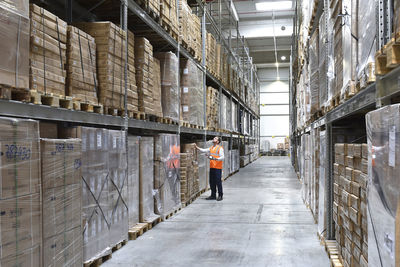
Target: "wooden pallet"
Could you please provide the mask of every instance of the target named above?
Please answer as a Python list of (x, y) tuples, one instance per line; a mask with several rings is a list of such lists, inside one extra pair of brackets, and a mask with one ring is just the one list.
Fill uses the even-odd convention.
[(342, 91), (340, 95), (340, 104), (344, 103), (345, 102), (358, 93), (356, 85), (354, 82), (355, 81), (349, 81), (346, 85)]
[(167, 220), (177, 213), (179, 211), (183, 208), (181, 207), (178, 208), (166, 215), (162, 216), (162, 221), (166, 221)]
[(105, 255), (96, 259), (86, 262), (82, 265), (85, 267), (97, 267), (99, 266), (106, 261), (112, 258), (112, 252), (111, 249), (108, 253), (108, 254)]
[(112, 252), (114, 252), (118, 250), (123, 247), (123, 246), (127, 244), (128, 240), (124, 240), (120, 242), (119, 243), (112, 247)]
[(159, 21), (160, 15), (160, 10), (157, 11), (152, 9), (149, 5), (148, 1), (139, 0), (135, 0), (148, 15), (156, 21)]
[(163, 118), (162, 121), (162, 123), (167, 124), (178, 125), (179, 123), (174, 120), (170, 118)]
[(92, 103), (86, 102), (82, 102), (79, 100), (73, 100), (72, 102), (74, 111), (75, 110), (89, 112), (94, 113), (103, 114), (103, 106), (99, 104)]
[(162, 222), (161, 218), (160, 216), (156, 216), (156, 217), (150, 219), (146, 219), (145, 221), (148, 225), (148, 228), (149, 230), (156, 226), (158, 224)]
[(199, 191), (182, 204), (183, 209), (185, 207), (186, 207), (195, 201), (202, 193)]
[(169, 33), (171, 37), (175, 39), (177, 42), (179, 39), (179, 34), (173, 30), (170, 24), (171, 22), (166, 19), (165, 18), (161, 16), (160, 19), (160, 24), (163, 29), (168, 33)]
[(149, 230), (148, 226), (149, 224), (145, 222), (146, 223), (139, 223), (137, 224), (133, 227), (128, 230), (128, 234), (129, 240), (135, 240), (140, 236), (142, 235)]
[(336, 240), (325, 240), (325, 249), (330, 259), (331, 263), (331, 267), (343, 267), (342, 261), (338, 250), (337, 247)]

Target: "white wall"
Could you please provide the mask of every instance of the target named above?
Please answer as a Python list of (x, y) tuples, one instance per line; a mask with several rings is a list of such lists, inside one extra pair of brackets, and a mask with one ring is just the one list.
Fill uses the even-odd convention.
[(288, 80), (289, 76), (289, 68), (279, 68), (279, 82), (277, 79), (277, 72), (275, 68), (258, 69), (258, 76), (260, 80), (260, 126), (260, 132), (261, 140), (269, 140), (271, 149), (276, 149), (278, 143), (283, 143), (286, 136), (289, 136), (289, 84)]

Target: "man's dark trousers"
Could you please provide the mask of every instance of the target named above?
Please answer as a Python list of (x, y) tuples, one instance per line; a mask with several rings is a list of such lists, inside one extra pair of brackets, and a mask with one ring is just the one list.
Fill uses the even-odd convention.
[(218, 186), (218, 195), (222, 197), (223, 196), (222, 183), (221, 179), (222, 173), (222, 169), (220, 169), (210, 168), (210, 175), (209, 179), (211, 191), (211, 197), (216, 197), (216, 190)]

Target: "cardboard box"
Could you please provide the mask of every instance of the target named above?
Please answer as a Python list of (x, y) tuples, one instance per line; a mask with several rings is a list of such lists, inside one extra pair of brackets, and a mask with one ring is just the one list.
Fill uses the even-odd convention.
[(0, 78), (1, 84), (19, 88), (29, 88), (29, 40), (30, 36), (29, 25), (29, 19), (27, 12), (23, 12), (23, 7), (27, 8), (29, 2), (25, 0), (19, 0), (17, 1), (9, 1), (0, 3), (0, 33), (2, 37), (2, 41), (0, 44), (0, 56), (3, 60), (0, 63)]
[(0, 117), (0, 154), (1, 164), (0, 168), (2, 180), (2, 186), (0, 192), (0, 199), (6, 199), (31, 194), (38, 193), (40, 185), (40, 164), (39, 141), (39, 124), (35, 121)]

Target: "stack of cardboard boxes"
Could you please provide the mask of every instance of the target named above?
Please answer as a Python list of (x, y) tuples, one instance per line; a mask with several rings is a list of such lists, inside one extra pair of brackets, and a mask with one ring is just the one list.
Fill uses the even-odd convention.
[(190, 8), (188, 5), (186, 0), (182, 0), (180, 1), (179, 2), (179, 30), (180, 40), (184, 48), (188, 48), (191, 47), (192, 37), (191, 39), (192, 35), (189, 33), (192, 31), (191, 24), (192, 17), (191, 15), (192, 13)]
[(172, 37), (178, 40), (179, 31), (179, 27), (177, 13), (177, 5), (176, 0), (161, 0), (160, 3), (160, 11), (161, 25), (167, 28), (170, 33), (171, 33)]
[(161, 97), (162, 99), (162, 94), (161, 87), (162, 89), (161, 82), (161, 73), (160, 62), (157, 58), (153, 58), (153, 82), (154, 84), (152, 92), (153, 94), (153, 99), (154, 115), (155, 115), (161, 118), (163, 117), (162, 102)]
[(82, 264), (83, 250), (83, 243), (81, 227), (81, 194), (82, 190), (81, 185), (81, 139), (41, 139), (41, 146), (42, 184), (42, 190), (43, 236), (43, 266), (78, 266)]
[(217, 46), (216, 40), (215, 38), (211, 33), (207, 33), (206, 44), (206, 66), (208, 71), (215, 76), (216, 76), (217, 72), (217, 60), (216, 56), (217, 50), (216, 52)]
[(182, 203), (189, 201), (195, 194), (199, 192), (199, 166), (197, 158), (199, 156), (193, 143), (183, 144), (181, 149), (184, 153), (180, 153), (180, 170), (181, 194), (181, 199)]
[(367, 144), (345, 144), (335, 144), (334, 184), (334, 192), (333, 217), (336, 224), (336, 238), (339, 252), (345, 266), (368, 266), (368, 238), (367, 215), (367, 197), (368, 165), (368, 149)]
[(66, 95), (70, 96), (82, 103), (97, 105), (98, 101), (97, 93), (98, 89), (97, 73), (96, 68), (96, 44), (94, 38), (88, 34), (77, 28), (69, 25), (68, 27), (67, 52), (67, 60), (66, 64), (67, 70)]
[(194, 58), (200, 62), (202, 62), (202, 42), (201, 27), (201, 23), (200, 19), (196, 14), (192, 13), (190, 23), (189, 23), (191, 31), (188, 33), (191, 34), (191, 47), (194, 51), (193, 50), (194, 56)]
[(10, 99), (11, 97), (11, 91), (9, 87), (20, 88), (24, 88), (26, 92), (29, 87), (29, 30), (29, 2), (26, 0), (20, 0), (16, 1), (0, 1), (0, 31), (3, 39), (0, 45), (0, 57), (7, 60), (0, 61), (0, 97)]
[(134, 34), (130, 31), (128, 31), (128, 63), (127, 67), (128, 71), (128, 93), (133, 95), (131, 97), (132, 101), (128, 101), (127, 106), (128, 106), (128, 110), (131, 111), (135, 112), (139, 111), (139, 105), (138, 107), (139, 101), (138, 92), (136, 82), (135, 56), (135, 39)]
[(153, 47), (147, 39), (143, 37), (135, 39), (135, 57), (136, 79), (137, 88), (138, 92), (139, 106), (139, 111), (144, 112), (150, 115), (154, 115), (155, 109), (153, 103), (153, 92), (154, 80), (153, 57)]
[(0, 257), (0, 262), (1, 266), (41, 266), (41, 223), (40, 172), (39, 125), (36, 121), (5, 118), (0, 118), (0, 126), (2, 130), (0, 134), (1, 148), (0, 158), (2, 163), (0, 169), (2, 177), (2, 182), (0, 203), (1, 223), (1, 239), (0, 243), (2, 250)]
[(53, 95), (57, 97), (65, 96), (65, 88), (66, 72), (63, 65), (66, 64), (67, 23), (63, 21), (53, 14), (44, 9), (32, 4), (30, 7), (31, 29), (30, 56), (30, 89), (41, 93), (42, 94)]
[(217, 89), (211, 87), (207, 87), (207, 99), (206, 106), (207, 126), (209, 129), (214, 127), (214, 129), (219, 127), (219, 93)]
[(174, 53), (170, 52), (162, 52), (155, 55), (160, 61), (161, 78), (162, 110), (164, 118), (172, 119), (171, 120), (179, 123), (179, 111), (180, 107), (179, 100), (180, 96), (179, 75), (179, 66), (178, 57)]
[(203, 86), (202, 82), (203, 80), (203, 76), (201, 70), (196, 66), (192, 60), (188, 59), (183, 59), (180, 61), (181, 73), (181, 77), (180, 81), (181, 87), (181, 119), (186, 122), (200, 126), (204, 126), (204, 115)]
[[(122, 29), (110, 22), (85, 22), (83, 23), (76, 23), (77, 27), (88, 33), (95, 38), (97, 54), (97, 70), (99, 85), (99, 93), (98, 91), (99, 102), (105, 106), (105, 112), (110, 114), (121, 113), (125, 108), (125, 90), (124, 73), (126, 54), (125, 37), (125, 33)], [(127, 103), (134, 103), (134, 94), (131, 87), (128, 87), (127, 94)], [(128, 111), (134, 107), (128, 105)]]

